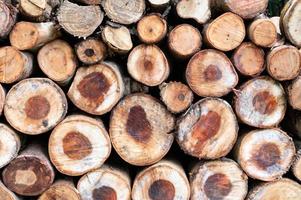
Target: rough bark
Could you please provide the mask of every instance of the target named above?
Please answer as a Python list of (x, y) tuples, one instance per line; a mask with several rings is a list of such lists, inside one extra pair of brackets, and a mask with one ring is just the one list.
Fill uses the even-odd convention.
[(295, 79), (294, 79), (288, 87), (287, 89), (288, 101), (290, 105), (291, 105), (293, 109), (300, 110), (301, 112), (301, 76), (299, 76)]
[(291, 170), (296, 178), (297, 178), (297, 180), (301, 181), (301, 143), (300, 141), (296, 141), (295, 144), (297, 151), (297, 152), (295, 156), (294, 160), (292, 164)]

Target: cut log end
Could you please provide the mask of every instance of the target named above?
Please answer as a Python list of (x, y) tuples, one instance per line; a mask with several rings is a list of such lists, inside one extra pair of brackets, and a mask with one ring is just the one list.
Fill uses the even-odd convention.
[(210, 159), (214, 159), (222, 157), (228, 154), (232, 148), (236, 141), (238, 132), (238, 125), (237, 120), (230, 105), (226, 102), (220, 99), (216, 98), (205, 98), (192, 106), (181, 118), (178, 122), (177, 127), (176, 137), (177, 141), (180, 146), (187, 154), (200, 158)]
[(1, 15), (0, 24), (1, 27), (0, 32), (0, 38), (6, 38), (10, 32), (16, 22), (18, 10), (10, 4), (6, 3), (4, 2), (6, 1), (1, 1), (0, 4), (0, 17)]
[(50, 16), (52, 8), (51, 7), (48, 3), (47, 0), (33, 0), (35, 1), (29, 0), (20, 0), (19, 7), (19, 9), (22, 15), (36, 21), (42, 21), (47, 20)]
[(169, 4), (170, 0), (148, 0), (148, 1), (151, 5), (153, 8), (160, 8), (164, 7)]
[(1, 200), (19, 200), (19, 198), (12, 192), (0, 181), (0, 192)]
[(275, 26), (271, 20), (267, 19), (256, 19), (258, 20), (254, 20), (250, 25), (248, 29), (248, 35), (251, 41), (255, 43), (256, 45), (264, 47), (270, 47), (277, 42), (277, 30)]
[(288, 87), (287, 91), (289, 103), (292, 107), (294, 109), (301, 110), (301, 76), (298, 76)]
[[(113, 145), (118, 154), (126, 161), (134, 165), (142, 166), (149, 165), (158, 161), (169, 151), (173, 141), (173, 135), (169, 133), (173, 130), (175, 122), (174, 117), (155, 99), (149, 95), (143, 94), (134, 94), (128, 96), (117, 105), (113, 111), (110, 122), (110, 137)], [(146, 150), (153, 153), (149, 154), (145, 154)]]

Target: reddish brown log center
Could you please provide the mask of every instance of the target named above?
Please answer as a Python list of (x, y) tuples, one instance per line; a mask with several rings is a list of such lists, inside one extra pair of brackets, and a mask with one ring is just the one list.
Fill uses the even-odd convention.
[(272, 143), (266, 143), (262, 145), (261, 145), (259, 149), (258, 150), (257, 148), (252, 157), (252, 160), (254, 160), (256, 165), (260, 168), (264, 170), (265, 170), (269, 167), (274, 165), (280, 162), (281, 160), (281, 153), (279, 149), (276, 144)]
[(270, 114), (276, 109), (277, 105), (277, 103), (276, 98), (267, 91), (263, 91), (256, 94), (256, 95), (253, 99), (253, 105), (256, 111), (262, 114)]
[(92, 197), (93, 195), (93, 200), (117, 200), (117, 195), (116, 191), (112, 188), (107, 186), (103, 186), (99, 188), (93, 190)]
[(209, 176), (204, 184), (204, 191), (209, 200), (221, 200), (231, 192), (232, 185), (230, 181), (227, 176), (221, 173), (219, 173)]
[(206, 81), (217, 81), (221, 79), (222, 77), (222, 73), (220, 69), (215, 65), (209, 65), (204, 72), (204, 76)]
[(149, 59), (145, 58), (143, 64), (144, 69), (148, 71), (151, 71), (153, 68), (153, 62)]
[(92, 153), (92, 145), (88, 138), (82, 134), (78, 132), (68, 132), (63, 139), (63, 149), (65, 154), (70, 158), (76, 160), (80, 160), (86, 157)]
[(136, 141), (141, 142), (143, 143), (148, 141), (152, 133), (151, 125), (147, 118), (147, 116), (144, 109), (141, 106), (137, 105), (137, 106), (132, 107), (129, 112), (128, 117), (126, 124), (126, 129), (127, 131)]
[(39, 120), (46, 117), (48, 114), (50, 110), (50, 104), (48, 100), (44, 97), (40, 95), (38, 95), (30, 98), (26, 101), (24, 110), (26, 114), (26, 116), (30, 118), (35, 120)]
[(154, 200), (173, 200), (175, 196), (175, 188), (173, 184), (169, 181), (161, 179), (154, 181), (151, 185), (148, 190), (148, 194), (151, 199)]

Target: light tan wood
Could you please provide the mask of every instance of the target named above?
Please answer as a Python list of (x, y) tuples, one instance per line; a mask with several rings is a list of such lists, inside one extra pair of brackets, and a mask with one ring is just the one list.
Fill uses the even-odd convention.
[(170, 50), (176, 57), (184, 59), (190, 57), (194, 54), (201, 49), (202, 43), (202, 37), (198, 29), (188, 24), (181, 24), (177, 26), (169, 33), (168, 42), (168, 46)]
[(246, 200), (277, 200), (275, 199), (284, 200), (299, 200), (301, 195), (301, 185), (296, 182), (286, 178), (285, 178), (271, 182), (263, 183), (254, 188), (250, 191)]
[(137, 27), (138, 36), (140, 40), (144, 43), (150, 44), (159, 42), (166, 36), (167, 32), (167, 23), (165, 19), (161, 17), (162, 16), (158, 13), (155, 13), (145, 16), (138, 22)]
[(167, 107), (167, 109), (174, 113), (179, 113), (184, 111), (192, 104), (193, 98), (193, 93), (188, 86), (180, 82), (167, 82), (169, 83), (164, 83), (160, 85), (160, 93), (161, 99)]
[(255, 77), (255, 76), (259, 75), (264, 71), (265, 67), (265, 54), (262, 48), (261, 48), (250, 42), (243, 42), (234, 52), (232, 56), (232, 60), (233, 64), (235, 67), (242, 75)]
[(280, 83), (267, 76), (260, 76), (260, 77), (252, 79), (240, 86), (238, 90), (235, 90), (234, 104), (234, 108), (236, 112), (238, 118), (244, 123), (254, 127), (262, 128), (266, 128), (275, 127), (281, 122), (284, 117), (286, 110), (286, 99), (284, 90)]
[(72, 35), (77, 37), (81, 37), (85, 38), (89, 36), (96, 30), (103, 20), (105, 14), (101, 11), (100, 7), (95, 5), (83, 6), (72, 3), (67, 0), (65, 0), (61, 5), (58, 12), (57, 17), (59, 23), (65, 30), (66, 31)]
[(11, 191), (0, 181), (0, 195), (2, 200), (20, 200), (20, 198), (19, 198)]
[(78, 183), (77, 187), (80, 193), (83, 200), (87, 199), (96, 200), (130, 200), (131, 190), (131, 181), (128, 172), (118, 168), (106, 165), (98, 169), (87, 173), (87, 174), (81, 177)]
[(217, 98), (205, 98), (192, 105), (188, 111), (181, 116), (177, 123), (176, 135), (176, 139), (182, 150), (189, 155), (202, 159), (216, 159), (227, 155), (235, 144), (238, 132), (238, 125), (236, 117), (230, 105), (224, 100)]
[(224, 159), (214, 161), (200, 162), (194, 165), (194, 166), (190, 173), (191, 200), (204, 200), (223, 199), (240, 200), (244, 200), (248, 192), (248, 178), (246, 174), (242, 170), (238, 164), (231, 159), (223, 158)]
[(192, 57), (187, 65), (185, 77), (189, 86), (197, 95), (207, 97), (209, 96), (214, 97), (220, 97), (225, 95), (232, 91), (233, 88), (237, 85), (238, 81), (238, 76), (231, 62), (225, 54), (219, 51), (212, 49), (207, 49), (201, 51), (197, 53)]
[(3, 170), (2, 175), (4, 184), (12, 191), (20, 195), (27, 196), (36, 196), (41, 194), (50, 187), (54, 180), (54, 170), (46, 155), (43, 151), (41, 145), (33, 144), (22, 151), (20, 155), (18, 156)]
[(165, 55), (161, 49), (155, 45), (143, 45), (143, 44), (135, 47), (131, 52), (128, 57), (127, 63), (127, 67), (128, 71), (132, 78), (148, 86), (155, 86), (159, 85), (166, 80), (170, 72), (170, 68), (167, 59)]
[(75, 54), (72, 47), (66, 42), (62, 40), (54, 40), (41, 48), (38, 53), (37, 58), (40, 69), (51, 79), (55, 81), (61, 85), (65, 85), (68, 83), (75, 73), (77, 66), (77, 62)]
[(277, 30), (273, 22), (269, 19), (256, 19), (249, 25), (248, 30), (248, 36), (252, 42), (259, 46), (264, 47), (270, 47), (274, 45), (277, 41)]
[(94, 65), (87, 67), (82, 67), (77, 70), (75, 77), (71, 85), (67, 94), (71, 101), (80, 109), (91, 114), (97, 115), (101, 115), (106, 113), (110, 111), (117, 103), (122, 97), (124, 93), (124, 82), (120, 73), (119, 68), (116, 63), (110, 62), (102, 62), (102, 63)]
[(293, 109), (300, 110), (301, 110), (301, 76), (299, 76), (295, 79), (294, 79), (288, 87), (287, 91), (288, 99), (289, 104), (291, 105)]
[(210, 4), (210, 0), (180, 0), (177, 4), (176, 9), (178, 16), (185, 19), (193, 19), (199, 23), (202, 24), (206, 23), (211, 17), (211, 11)]
[(281, 20), (279, 16), (275, 16), (270, 18), (271, 22), (275, 25), (277, 32), (277, 39), (276, 43), (273, 44), (273, 47), (278, 47), (276, 46), (284, 45), (285, 43), (285, 38), (284, 34), (281, 29)]
[(0, 16), (1, 14), (0, 23), (1, 28), (0, 31), (0, 38), (6, 38), (10, 32), (16, 22), (17, 14), (18, 10), (15, 7), (8, 3), (5, 3), (5, 1), (0, 1)]
[[(162, 159), (169, 150), (172, 144), (174, 136), (170, 133), (174, 128), (175, 122), (174, 118), (158, 100), (148, 94), (136, 93), (125, 97), (114, 109), (111, 114), (110, 127), (109, 131), (112, 144), (114, 148), (121, 158), (132, 165), (143, 166), (152, 164)], [(151, 154), (147, 152), (152, 152)]]
[(11, 45), (15, 47), (20, 50), (34, 50), (48, 42), (55, 39), (60, 36), (60, 33), (56, 24), (53, 22), (35, 23), (23, 21), (20, 21), (15, 25), (10, 33), (9, 37)]
[(190, 194), (190, 190), (189, 183), (184, 170), (181, 165), (175, 162), (167, 160), (161, 160), (161, 161), (151, 166), (144, 169), (137, 174), (133, 184), (132, 193), (132, 200), (140, 200), (142, 199), (147, 200), (157, 200), (161, 199), (168, 200), (189, 200)]
[(19, 9), (22, 15), (31, 19), (35, 21), (44, 21), (49, 20), (53, 7), (57, 5), (50, 5), (48, 0), (20, 0), (19, 7)]
[(294, 160), (292, 164), (291, 170), (296, 178), (297, 178), (297, 180), (301, 181), (301, 143), (300, 141), (296, 141), (295, 144), (297, 151), (297, 152), (295, 156)]
[(30, 53), (24, 52), (19, 51), (17, 48), (10, 46), (5, 46), (0, 48), (0, 82), (3, 83), (8, 84), (13, 83), (26, 78), (30, 76), (32, 72), (33, 66), (33, 57)]
[(62, 90), (54, 82), (49, 79), (45, 78), (32, 78), (23, 80), (16, 84), (11, 88), (7, 94), (4, 109), (4, 114), (8, 122), (12, 127), (21, 132), (26, 134), (33, 135), (41, 134), (46, 132), (50, 130), (60, 122), (66, 115), (68, 106), (66, 97)]
[(272, 49), (267, 56), (266, 60), (267, 64), (267, 70), (270, 76), (271, 76), (275, 79), (280, 81), (291, 80), (297, 77), (299, 74), (301, 70), (301, 56), (297, 48), (293, 46), (289, 45), (282, 45)]
[(153, 8), (163, 8), (167, 6), (170, 2), (170, 0), (148, 0), (148, 1), (151, 5)]
[(48, 147), (49, 154), (51, 161), (57, 169), (60, 172), (69, 176), (80, 176), (92, 170), (100, 167), (110, 155), (111, 149), (111, 143), (107, 132), (101, 120), (82, 115), (70, 115), (64, 119), (61, 123), (57, 125), (50, 135)]
[(205, 26), (203, 31), (204, 33), (204, 39), (207, 44), (219, 50), (224, 51), (229, 51), (234, 49), (240, 45), (243, 41), (245, 37), (246, 33), (245, 26), (243, 21), (241, 17), (233, 13), (229, 12), (228, 12), (221, 15)]

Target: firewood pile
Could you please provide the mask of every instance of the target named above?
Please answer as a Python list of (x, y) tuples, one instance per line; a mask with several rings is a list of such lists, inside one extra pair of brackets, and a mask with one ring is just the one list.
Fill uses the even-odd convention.
[(0, 200), (131, 200), (301, 200), (301, 0), (282, 1), (282, 5), (270, 10), (274, 4), (266, 0), (60, 0), (0, 0), (0, 174)]

